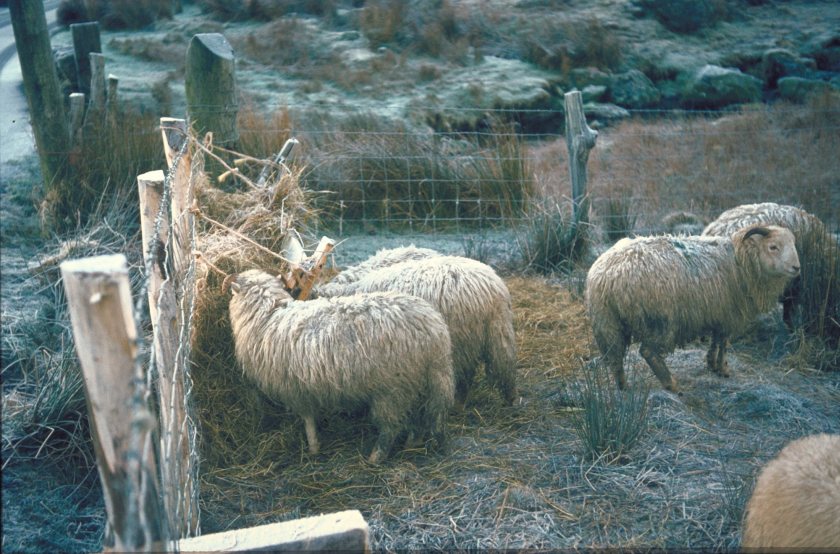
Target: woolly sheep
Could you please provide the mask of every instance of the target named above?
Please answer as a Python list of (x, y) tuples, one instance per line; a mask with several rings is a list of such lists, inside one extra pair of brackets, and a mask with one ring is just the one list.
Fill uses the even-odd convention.
[(708, 369), (723, 376), (730, 376), (725, 357), (726, 339), (741, 330), (755, 316), (772, 308), (788, 280), (799, 272), (799, 262), (791, 232), (778, 226), (755, 226), (738, 232), (731, 238), (670, 235), (624, 239), (599, 256), (589, 270), (586, 281), (585, 300), (596, 343), (620, 388), (626, 388), (623, 361), (628, 345), (640, 340), (640, 353), (666, 389), (676, 391), (677, 386), (664, 361), (664, 356), (693, 339), (709, 334), (713, 337), (707, 357)]
[(420, 297), (428, 301), (441, 312), (448, 326), (452, 342), (457, 404), (462, 408), (474, 379), (478, 364), (484, 362), (488, 381), (498, 389), (506, 402), (513, 403), (516, 396), (515, 372), (516, 348), (510, 294), (504, 282), (490, 266), (466, 257), (438, 255), (434, 257), (402, 262), (369, 272), (354, 282), (342, 285), (330, 283), (317, 289), (317, 294), (324, 296), (348, 295), (363, 292), (393, 290)]
[(443, 255), (433, 249), (417, 247), (412, 245), (386, 249), (380, 249), (375, 255), (360, 263), (346, 268), (339, 273), (329, 282), (329, 286), (343, 286), (355, 282), (368, 273), (406, 261), (419, 260)]
[(787, 549), (791, 552), (817, 549), (836, 552), (840, 551), (840, 435), (815, 434), (791, 442), (761, 470), (754, 491), (747, 505), (742, 547), (746, 549)]
[(800, 287), (803, 278), (807, 282), (814, 282), (814, 278), (822, 278), (822, 275), (812, 275), (828, 256), (840, 261), (840, 252), (835, 239), (828, 232), (824, 224), (815, 216), (797, 207), (767, 202), (763, 203), (740, 205), (724, 212), (703, 230), (703, 235), (714, 236), (729, 236), (736, 231), (745, 227), (757, 224), (776, 225), (788, 228), (792, 231), (796, 239), (795, 243), (797, 251), (803, 262), (802, 275), (789, 283), (782, 296), (783, 310), (783, 320), (792, 329), (795, 310), (802, 302)]
[(419, 431), (443, 442), (445, 417), (455, 401), (450, 337), (444, 319), (430, 304), (417, 298), (396, 292), (364, 294), (349, 297), (294, 301), (277, 278), (257, 269), (238, 274), (231, 286), (234, 293), (229, 305), (236, 357), (246, 375), (271, 397), (278, 400), (303, 419), (310, 453), (317, 454), (319, 448), (314, 421), (323, 414), (368, 405), (372, 419), (379, 431), (379, 437), (368, 461), (375, 463), (386, 457), (396, 436), (415, 422)]

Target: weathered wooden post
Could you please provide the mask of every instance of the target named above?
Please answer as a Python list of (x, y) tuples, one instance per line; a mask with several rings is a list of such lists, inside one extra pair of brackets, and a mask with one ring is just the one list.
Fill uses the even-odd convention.
[(117, 94), (119, 78), (116, 76), (110, 73), (107, 78), (106, 114), (106, 120), (109, 127), (113, 127), (117, 124), (118, 110), (118, 101)]
[(156, 389), (160, 414), (161, 491), (173, 540), (196, 534), (198, 529), (197, 483), (193, 481), (184, 385), (184, 376), (177, 366), (178, 337), (179, 321), (175, 289), (168, 252), (170, 213), (162, 208), (165, 178), (163, 171), (157, 170), (137, 176), (144, 258), (150, 272), (148, 276), (148, 303), (153, 332), (153, 348), (157, 372)]
[(81, 132), (84, 120), (85, 108), (85, 94), (76, 92), (69, 95), (70, 115), (69, 119), (70, 127), (71, 146), (75, 147), (79, 147), (82, 139)]
[(60, 191), (66, 176), (68, 153), (70, 149), (70, 134), (65, 112), (64, 102), (52, 53), (43, 2), (27, 0), (10, 0), (8, 5), (21, 67), (24, 87), (47, 194), (55, 190)]
[[(236, 123), (238, 106), (235, 78), (235, 59), (232, 47), (224, 36), (218, 33), (201, 33), (193, 36), (187, 49), (186, 60), (185, 88), (187, 103), (187, 112), (190, 125), (201, 139), (207, 132), (213, 132), (213, 144), (235, 150), (239, 135)], [(222, 169), (208, 160), (208, 171), (213, 174), (221, 173)]]
[(582, 97), (580, 91), (575, 90), (564, 94), (565, 118), (565, 129), (572, 186), (573, 214), (575, 225), (588, 223), (590, 201), (586, 189), (587, 181), (587, 164), (590, 150), (594, 148), (596, 139), (598, 133), (587, 126), (582, 103)]
[[(192, 189), (190, 181), (196, 168), (192, 168), (192, 154), (187, 146), (176, 167), (172, 185), (170, 211), (173, 228), (173, 236), (171, 242), (173, 265), (176, 276), (183, 274), (192, 258), (191, 231), (193, 224), (194, 216), (191, 210), (192, 206)], [(184, 145), (188, 140), (186, 121), (182, 119), (168, 118), (161, 118), (160, 122), (165, 155), (168, 167), (172, 168), (179, 153)]]
[(91, 75), (89, 83), (90, 95), (88, 107), (85, 118), (84, 126), (88, 128), (97, 129), (105, 122), (106, 96), (105, 59), (103, 54), (97, 53), (90, 53), (90, 71)]
[(157, 473), (153, 446), (151, 418), (143, 399), (145, 382), (137, 370), (137, 332), (132, 311), (132, 303), (126, 258), (122, 255), (110, 255), (66, 261), (60, 267), (70, 313), (74, 339), (84, 378), (90, 425), (106, 506), (110, 536), (107, 542), (116, 551), (134, 551), (157, 548), (163, 538), (162, 511), (158, 494)]
[(225, 37), (218, 33), (201, 33), (193, 36), (187, 50), (185, 86), (189, 122), (201, 138), (208, 130), (214, 134), (214, 143), (223, 146), (233, 145), (239, 138), (236, 122), (238, 107), (235, 79), (235, 59), (233, 49)]
[(92, 53), (102, 53), (99, 23), (95, 21), (91, 22), (78, 23), (70, 25), (73, 43), (76, 66), (76, 73), (78, 81), (77, 85), (79, 90), (85, 94), (87, 98), (91, 99), (91, 65), (89, 55)]

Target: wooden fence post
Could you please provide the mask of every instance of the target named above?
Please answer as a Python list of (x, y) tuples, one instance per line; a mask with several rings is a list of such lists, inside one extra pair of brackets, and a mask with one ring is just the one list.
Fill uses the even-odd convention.
[[(173, 540), (196, 534), (198, 529), (197, 484), (192, 479), (183, 372), (178, 371), (176, 363), (178, 344), (178, 318), (176, 294), (168, 258), (169, 212), (160, 210), (163, 199), (164, 171), (157, 170), (137, 176), (139, 197), (144, 259), (155, 258), (148, 276), (148, 301), (154, 339), (153, 346), (157, 371), (156, 388), (160, 413), (160, 422), (162, 494)], [(162, 221), (157, 221), (159, 213)]]
[[(235, 59), (233, 50), (225, 37), (218, 33), (201, 33), (193, 36), (188, 46), (186, 58), (185, 88), (187, 103), (187, 112), (190, 125), (201, 139), (207, 132), (213, 132), (213, 144), (233, 149), (240, 138), (236, 124), (238, 109), (237, 94), (235, 80)], [(222, 165), (208, 161), (208, 173), (217, 174), (222, 172)]]
[(70, 115), (69, 119), (70, 125), (71, 146), (74, 148), (79, 147), (82, 139), (81, 131), (83, 125), (85, 110), (85, 94), (76, 92), (69, 95)]
[(119, 78), (116, 76), (110, 73), (107, 78), (106, 112), (106, 119), (109, 127), (115, 127), (117, 122), (118, 112), (118, 101), (117, 94)]
[(598, 133), (587, 126), (582, 103), (582, 97), (580, 91), (575, 90), (564, 94), (565, 116), (565, 132), (567, 144), (572, 187), (573, 215), (575, 224), (581, 223), (588, 224), (589, 210), (589, 199), (586, 188), (587, 182), (587, 164), (590, 150), (595, 146), (596, 137)]
[(89, 56), (92, 53), (102, 53), (99, 23), (95, 21), (89, 22), (71, 24), (70, 28), (72, 36), (76, 66), (76, 73), (78, 81), (77, 85), (79, 90), (85, 94), (87, 98), (91, 99), (91, 64)]
[(60, 267), (69, 308), (76, 350), (83, 371), (91, 432), (101, 478), (113, 548), (119, 551), (134, 551), (144, 548), (150, 549), (163, 538), (150, 416), (143, 402), (145, 381), (136, 374), (137, 332), (132, 312), (132, 303), (126, 258), (122, 255), (110, 255), (66, 261)]
[(66, 174), (70, 137), (69, 128), (65, 115), (64, 102), (52, 53), (43, 2), (27, 0), (10, 0), (8, 4), (22, 75), (32, 126), (40, 161), (46, 193), (56, 190), (61, 191)]
[(103, 54), (95, 53), (90, 53), (90, 67), (91, 75), (89, 84), (90, 94), (88, 108), (86, 113), (84, 126), (95, 129), (105, 122), (106, 94), (105, 58)]
[[(194, 216), (191, 211), (192, 205), (192, 189), (190, 185), (190, 180), (194, 171), (191, 153), (188, 146), (176, 168), (172, 184), (171, 201), (171, 219), (173, 226), (172, 251), (173, 265), (176, 276), (180, 276), (190, 263), (192, 255), (192, 250), (190, 230), (192, 226)], [(182, 119), (168, 118), (161, 118), (160, 123), (167, 166), (171, 168), (184, 143), (188, 140), (186, 121)]]

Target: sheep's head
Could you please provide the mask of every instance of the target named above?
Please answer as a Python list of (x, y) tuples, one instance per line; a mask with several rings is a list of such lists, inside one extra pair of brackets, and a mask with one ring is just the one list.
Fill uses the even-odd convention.
[(229, 283), (230, 289), (233, 295), (242, 294), (248, 294), (266, 300), (271, 300), (275, 306), (283, 306), (293, 299), (279, 278), (261, 270), (248, 270), (241, 273), (231, 276)]
[(775, 277), (782, 277), (793, 278), (799, 275), (800, 265), (798, 254), (795, 245), (795, 237), (789, 229), (773, 225), (754, 225), (736, 232), (732, 238), (737, 250), (742, 250), (750, 252), (750, 258), (752, 263), (757, 265), (764, 274)]

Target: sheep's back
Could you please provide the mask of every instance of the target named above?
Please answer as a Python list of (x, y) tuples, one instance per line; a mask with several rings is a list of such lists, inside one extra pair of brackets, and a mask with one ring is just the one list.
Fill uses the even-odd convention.
[(730, 240), (716, 237), (680, 237), (667, 236), (645, 237), (621, 241), (601, 255), (592, 265), (587, 275), (586, 304), (592, 320), (608, 317), (618, 321), (635, 336), (646, 336), (653, 332), (674, 332), (677, 343), (692, 340), (698, 333), (716, 328), (730, 331), (740, 323), (733, 316), (733, 303), (738, 293), (737, 270), (734, 260), (734, 249)]
[(840, 549), (840, 435), (816, 434), (792, 441), (772, 460), (763, 468), (758, 478), (751, 498), (748, 502), (742, 546), (746, 548), (831, 549)]
[(336, 285), (344, 285), (355, 282), (371, 272), (403, 262), (417, 260), (421, 260), (441, 256), (439, 252), (431, 249), (418, 247), (412, 245), (388, 249), (381, 249), (373, 256), (358, 264), (346, 268), (337, 275), (325, 286)]
[[(368, 403), (372, 395), (391, 396), (394, 402), (413, 403), (416, 395), (427, 392), (430, 379), (451, 380), (450, 341), (446, 325), (439, 313), (428, 303), (405, 294), (387, 292), (353, 296), (289, 302), (285, 307), (267, 311), (252, 309), (244, 313), (265, 314), (246, 321), (239, 329), (234, 328), (237, 356), (245, 373), (265, 391), (293, 409), (316, 407), (320, 411)], [(232, 305), (241, 295), (232, 298)]]

